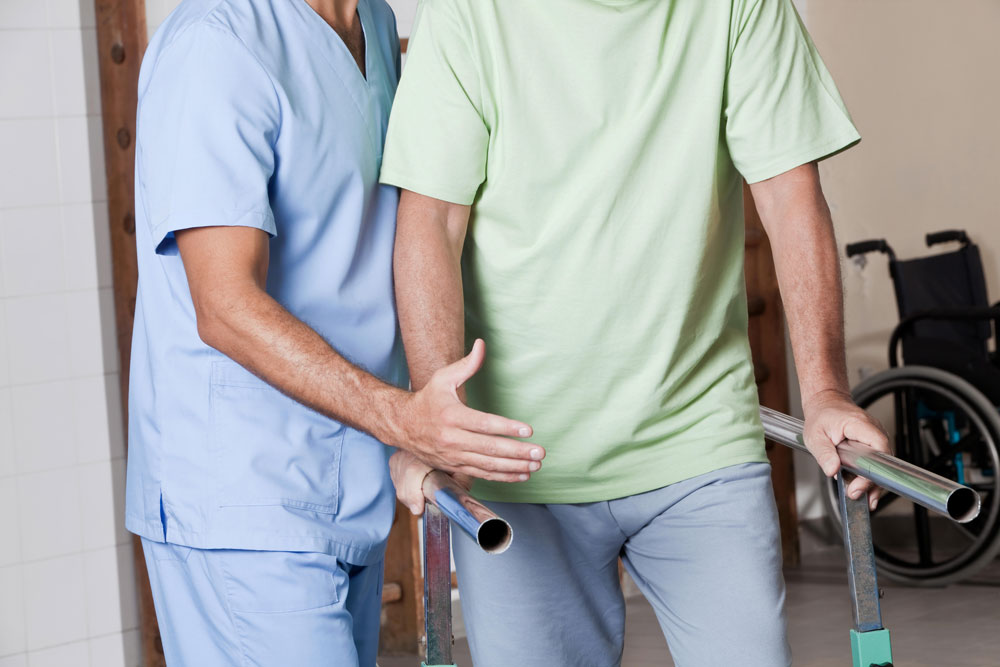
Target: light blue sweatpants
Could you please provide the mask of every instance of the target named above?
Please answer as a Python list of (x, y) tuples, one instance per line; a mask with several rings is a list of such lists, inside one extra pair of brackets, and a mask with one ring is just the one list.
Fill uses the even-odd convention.
[(654, 608), (677, 667), (782, 667), (792, 664), (786, 636), (780, 538), (768, 464), (756, 463), (729, 467), (653, 491), (610, 501), (582, 504), (486, 503), (514, 527), (513, 546), (504, 555), (486, 555), (466, 536), (455, 530), (453, 545), (464, 617), (475, 667), (612, 667), (620, 664), (624, 637), (625, 607), (617, 570), (618, 556)]
[(167, 667), (374, 667), (377, 655), (383, 567), (381, 562), (365, 567), (345, 564), (334, 557), (319, 553), (196, 549), (142, 539)]

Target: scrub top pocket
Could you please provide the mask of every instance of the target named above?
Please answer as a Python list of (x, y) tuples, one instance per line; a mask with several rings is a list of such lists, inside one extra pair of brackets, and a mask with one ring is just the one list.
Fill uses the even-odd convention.
[(292, 400), (233, 361), (217, 361), (212, 364), (211, 389), (211, 444), (218, 463), (219, 507), (277, 505), (326, 514), (336, 514), (340, 489), (340, 469), (345, 427)]

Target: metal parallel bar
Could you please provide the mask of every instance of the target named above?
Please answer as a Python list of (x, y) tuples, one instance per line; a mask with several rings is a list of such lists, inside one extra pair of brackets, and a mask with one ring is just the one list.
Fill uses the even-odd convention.
[(856, 629), (860, 632), (865, 632), (882, 629), (881, 615), (875, 562), (867, 501), (866, 497), (853, 500), (847, 496), (843, 476), (838, 476), (837, 483), (844, 538), (845, 551), (847, 559), (849, 583), (851, 590), (852, 611)]
[[(965, 523), (974, 519), (980, 512), (980, 497), (974, 490), (897, 458), (877, 451), (855, 442), (845, 441), (837, 446), (843, 468), (849, 472), (867, 478), (879, 486), (908, 499), (917, 504), (945, 515), (960, 523)], [(760, 411), (766, 437), (781, 444), (803, 451), (807, 451), (803, 441), (803, 422), (799, 420), (761, 406)]]
[(422, 664), (426, 667), (453, 667), (452, 650), (451, 577), (449, 520), (434, 504), (428, 504), (423, 518), (424, 532), (424, 596), (425, 634), (424, 638), (426, 661)]
[(868, 506), (866, 496), (853, 501), (847, 495), (843, 475), (839, 475), (837, 479), (839, 505), (842, 521), (853, 617), (855, 627), (850, 631), (853, 667), (892, 667), (892, 656), (890, 634), (882, 625), (879, 593)]
[(513, 539), (513, 532), (510, 524), (474, 498), (449, 475), (441, 471), (436, 470), (429, 473), (424, 480), (422, 490), (425, 498), (457, 526), (470, 536), (486, 552), (492, 554), (502, 553), (508, 549)]
[[(473, 498), (449, 476), (434, 470), (425, 479), (423, 491), (428, 503), (424, 518), (425, 626), (426, 667), (454, 667), (452, 660), (451, 588), (449, 519), (464, 530), (486, 551), (497, 554), (507, 549), (512, 538), (509, 524)], [(838, 488), (855, 626), (850, 632), (855, 667), (892, 667), (889, 634), (882, 626), (876, 570), (867, 502), (865, 498), (854, 500), (847, 498), (843, 475), (838, 475)], [(946, 515), (959, 522), (969, 521), (979, 514), (980, 502), (978, 494), (973, 490), (900, 460), (849, 441), (837, 445), (843, 469), (871, 480), (882, 487), (923, 506)], [(762, 407), (760, 413), (766, 436), (775, 442), (807, 452), (803, 441), (803, 422), (778, 412)]]

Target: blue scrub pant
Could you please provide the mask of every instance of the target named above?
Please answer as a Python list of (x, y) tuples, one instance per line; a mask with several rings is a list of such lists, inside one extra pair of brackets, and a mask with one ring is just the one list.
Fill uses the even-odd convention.
[(197, 549), (142, 539), (167, 666), (172, 667), (287, 667), (374, 667), (377, 654), (383, 567), (382, 561), (370, 566), (354, 566), (338, 561), (335, 557), (319, 553)]
[(453, 543), (463, 613), (475, 667), (610, 667), (621, 663), (626, 612), (616, 564), (619, 556), (656, 613), (677, 667), (777, 667), (791, 665), (784, 615), (784, 587), (777, 515), (767, 463), (755, 463), (729, 467), (653, 491), (610, 501), (574, 505), (556, 504), (486, 503), (513, 525), (514, 537), (511, 548), (501, 556), (485, 555), (470, 538), (456, 531)]

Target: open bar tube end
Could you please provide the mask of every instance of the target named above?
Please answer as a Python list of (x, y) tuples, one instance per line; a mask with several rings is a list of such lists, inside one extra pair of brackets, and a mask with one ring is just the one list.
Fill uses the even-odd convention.
[(432, 503), (456, 525), (472, 538), (483, 551), (490, 554), (499, 554), (505, 552), (511, 545), (513, 538), (512, 528), (508, 522), (495, 514), (484, 505), (470, 496), (467, 491), (454, 481), (453, 477), (435, 469), (424, 479), (423, 490), (426, 500)]
[[(877, 485), (911, 501), (946, 516), (959, 523), (966, 523), (976, 518), (980, 512), (981, 500), (978, 493), (972, 489), (895, 457), (874, 450), (862, 444), (851, 441), (845, 441), (837, 446), (843, 469), (872, 481)], [(808, 453), (803, 441), (803, 421), (765, 407), (760, 407), (760, 413), (766, 437), (773, 441)]]

